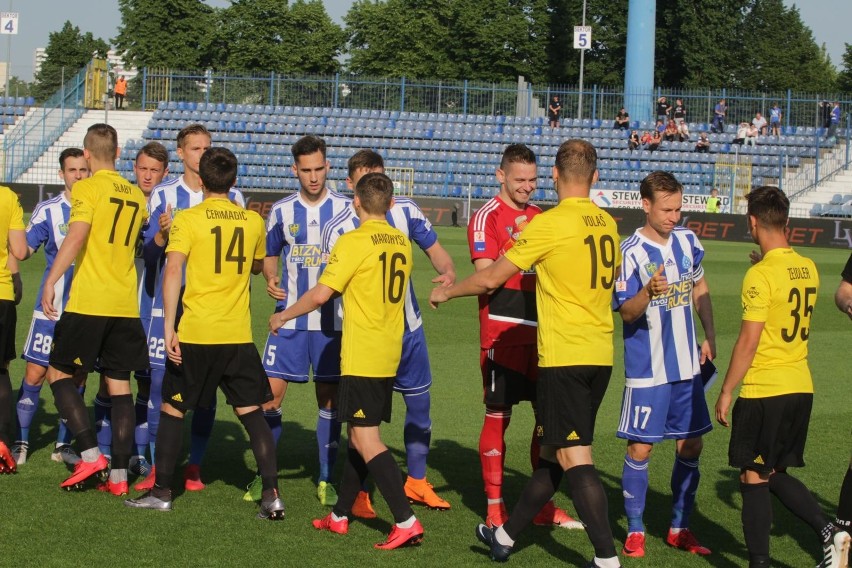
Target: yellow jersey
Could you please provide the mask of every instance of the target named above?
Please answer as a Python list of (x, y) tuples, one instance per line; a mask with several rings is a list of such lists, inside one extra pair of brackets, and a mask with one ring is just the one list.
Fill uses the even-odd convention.
[(355, 230), (341, 235), (330, 253), (328, 263), (318, 281), (343, 295), (343, 323), (341, 353), (341, 371), (343, 375), (382, 378), (395, 377), (401, 356), (404, 327), (404, 300), (412, 266), (411, 244), (404, 234), (383, 220), (368, 220)]
[(173, 220), (166, 252), (179, 252), (186, 255), (186, 283), (183, 298), (183, 314), (177, 331), (181, 342), (200, 344), (243, 344), (252, 342), (250, 303), (250, 280), (253, 261), (263, 259), (266, 253), (265, 228), (263, 220), (256, 212), (244, 209), (223, 197), (207, 197), (198, 205), (178, 212)]
[(11, 273), (7, 267), (8, 257), (8, 235), (10, 230), (24, 230), (23, 213), (17, 194), (7, 187), (0, 185), (0, 300), (14, 300), (14, 293)]
[(540, 367), (553, 367), (587, 365), (611, 366), (613, 362), (613, 321), (611, 307), (613, 288), (621, 258), (617, 225), (613, 218), (586, 198), (568, 198), (562, 200), (557, 206), (535, 217), (523, 230), (516, 244), (504, 256), (522, 271), (534, 266), (537, 275), (536, 292), (538, 319), (537, 341)]
[(139, 317), (135, 260), (136, 247), (144, 221), (148, 218), (147, 203), (141, 190), (114, 171), (100, 170), (89, 178), (78, 181), (73, 185), (72, 202), (69, 223), (82, 222), (91, 226), (90, 232), (75, 261), (75, 270), (66, 311), (90, 315), (118, 317)]
[(812, 260), (797, 253), (791, 248), (780, 248), (769, 251), (760, 262), (751, 267), (744, 278), (742, 289), (743, 320), (764, 323), (757, 350), (750, 368), (744, 378), (740, 396), (746, 398), (761, 398), (796, 393), (813, 393), (813, 383), (807, 361), (810, 324), (819, 286), (818, 272)]

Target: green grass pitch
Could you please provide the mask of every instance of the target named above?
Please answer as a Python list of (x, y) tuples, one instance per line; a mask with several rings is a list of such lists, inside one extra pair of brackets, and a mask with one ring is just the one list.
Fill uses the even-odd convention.
[[(415, 509), (425, 528), (425, 541), (419, 548), (386, 552), (371, 549), (390, 529), (391, 517), (379, 494), (374, 494), (379, 519), (353, 522), (347, 537), (314, 531), (309, 521), (328, 512), (315, 498), (316, 448), (314, 433), (316, 410), (312, 386), (292, 386), (284, 402), (284, 430), (278, 452), (281, 491), (287, 505), (286, 520), (276, 524), (255, 519), (256, 507), (240, 499), (254, 473), (254, 462), (243, 430), (222, 399), (202, 473), (209, 487), (201, 493), (177, 494), (173, 513), (128, 510), (115, 497), (92, 490), (68, 494), (57, 487), (66, 474), (64, 467), (49, 460), (58, 418), (49, 388), (43, 388), (41, 407), (32, 429), (30, 458), (17, 475), (0, 477), (0, 541), (3, 561), (19, 566), (120, 565), (147, 566), (364, 566), (407, 565), (486, 566), (491, 562), (472, 532), (486, 510), (476, 446), (483, 415), (478, 364), (478, 324), (475, 299), (458, 299), (434, 312), (426, 304), (433, 272), (424, 255), (416, 252), (414, 278), (423, 313), (434, 379), (432, 394), (433, 434), (428, 476), (438, 492), (453, 504), (447, 513)], [(829, 514), (833, 514), (850, 451), (849, 369), (845, 353), (852, 336), (852, 323), (834, 308), (833, 296), (848, 250), (801, 249), (815, 260), (823, 278), (812, 324), (810, 360), (817, 390), (806, 457), (808, 467), (794, 473), (808, 485)], [(714, 553), (704, 559), (673, 550), (664, 545), (670, 510), (669, 478), (675, 449), (671, 442), (658, 445), (652, 461), (646, 520), (648, 533), (647, 556), (643, 559), (623, 558), (623, 566), (683, 567), (688, 566), (738, 567), (747, 565), (741, 530), (737, 472), (727, 466), (728, 431), (719, 427), (706, 436), (701, 465), (702, 477), (691, 527)], [(748, 263), (749, 245), (708, 241), (705, 267), (715, 309), (719, 369), (724, 373), (739, 326), (739, 287)], [(618, 550), (626, 537), (619, 483), (625, 444), (615, 438), (623, 373), (620, 335), (617, 328), (613, 379), (599, 415), (594, 455), (609, 497), (610, 517)], [(531, 527), (521, 535), (511, 562), (517, 565), (580, 565), (593, 554), (584, 532)], [(776, 502), (771, 548), (775, 566), (793, 568), (816, 565), (820, 548), (814, 535)], [(529, 405), (517, 407), (507, 434), (505, 497), (511, 510), (530, 472), (528, 448), (533, 422)], [(22, 266), (27, 294), (19, 308), (18, 347), (22, 347), (43, 268), (41, 253)], [(464, 229), (438, 228), (442, 243), (455, 258), (459, 277), (471, 274)], [(253, 301), (255, 340), (262, 348), (272, 301), (266, 295), (261, 277), (254, 280)], [(393, 424), (383, 426), (383, 436), (404, 469), (401, 397), (396, 396)], [(19, 387), (24, 366), (19, 359), (10, 366), (14, 391)], [(574, 511), (563, 489), (556, 497), (557, 504)], [(98, 380), (91, 375), (86, 399), (92, 401)], [(718, 393), (718, 383), (707, 396), (711, 409)]]

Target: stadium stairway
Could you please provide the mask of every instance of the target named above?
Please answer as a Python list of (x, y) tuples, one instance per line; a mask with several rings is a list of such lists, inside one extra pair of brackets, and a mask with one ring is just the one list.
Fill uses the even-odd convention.
[[(89, 110), (78, 120), (51, 146), (40, 157), (29, 169), (16, 180), (19, 183), (60, 183), (57, 176), (59, 155), (66, 147), (82, 147), (84, 137), (87, 130), (91, 125), (104, 122), (104, 110)], [(119, 147), (123, 147), (128, 140), (141, 138), (151, 116), (151, 112), (125, 111), (113, 111), (108, 113), (107, 120), (116, 130), (118, 134)]]
[[(852, 170), (841, 171), (835, 176), (820, 183), (817, 187), (796, 196), (794, 189), (797, 181), (804, 180), (809, 183), (813, 181), (816, 167), (812, 159), (802, 163), (798, 171), (786, 176), (784, 189), (794, 194), (791, 198), (791, 215), (798, 217), (849, 217), (852, 213)], [(836, 167), (845, 160), (846, 150), (845, 142), (841, 141), (835, 148), (821, 155), (820, 176), (827, 174), (826, 169)]]

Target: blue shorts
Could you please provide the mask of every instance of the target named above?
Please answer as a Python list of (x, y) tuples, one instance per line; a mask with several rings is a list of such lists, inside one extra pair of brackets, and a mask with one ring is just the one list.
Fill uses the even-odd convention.
[(45, 367), (49, 366), (49, 358), (53, 341), (54, 330), (56, 322), (39, 313), (34, 315), (21, 357), (25, 361)]
[(425, 334), (422, 326), (410, 333), (405, 333), (403, 339), (403, 345), (401, 358), (393, 388), (404, 395), (414, 395), (421, 394), (429, 390), (432, 380)]
[(646, 443), (653, 443), (668, 439), (680, 440), (698, 437), (710, 431), (712, 426), (700, 376), (692, 380), (682, 381), (644, 388), (625, 387), (623, 395), (621, 417), (616, 435), (621, 438)]
[(152, 315), (146, 327), (146, 333), (150, 366), (152, 368), (164, 370), (167, 358), (164, 335), (164, 318), (161, 314), (162, 310), (152, 310)]
[(306, 383), (309, 379), (309, 371), (313, 371), (314, 382), (338, 383), (340, 379), (341, 332), (335, 332), (279, 329), (277, 336), (269, 334), (262, 356), (264, 369), (268, 377), (282, 379), (291, 382)]

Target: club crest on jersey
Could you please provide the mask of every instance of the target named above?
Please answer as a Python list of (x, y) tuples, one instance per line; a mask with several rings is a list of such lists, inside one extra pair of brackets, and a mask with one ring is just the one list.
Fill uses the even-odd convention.
[(652, 277), (655, 273), (656, 272), (658, 267), (657, 263), (651, 262), (644, 265), (644, 270), (645, 268), (646, 274), (650, 277)]
[(689, 270), (692, 266), (692, 262), (690, 258), (685, 256), (681, 259), (681, 265), (684, 270)]
[(68, 224), (64, 223), (62, 223), (58, 225), (58, 227), (59, 231), (62, 236), (66, 236), (68, 232)]
[(288, 225), (288, 231), (291, 236), (292, 237), (296, 237), (299, 235), (301, 226), (297, 223), (293, 223)]
[(757, 288), (753, 286), (754, 287), (750, 287), (746, 292), (746, 295), (751, 299), (753, 299), (759, 296), (759, 292)]

